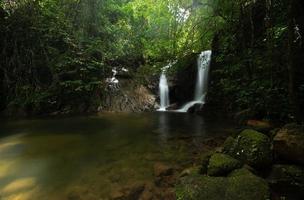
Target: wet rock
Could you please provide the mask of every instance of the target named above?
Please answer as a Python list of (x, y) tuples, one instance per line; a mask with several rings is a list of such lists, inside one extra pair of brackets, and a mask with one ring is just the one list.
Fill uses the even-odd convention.
[(181, 179), (181, 183), (176, 186), (176, 195), (177, 199), (196, 200), (206, 199), (211, 200), (262, 200), (269, 199), (270, 195), (269, 188), (267, 182), (263, 179), (256, 176), (246, 169), (241, 169), (233, 171), (228, 177), (213, 177), (201, 175), (194, 175), (185, 177)]
[(299, 166), (293, 165), (273, 165), (270, 173), (267, 179), (270, 185), (271, 185), (275, 188), (277, 188), (280, 190), (290, 191), (294, 190), (303, 192), (304, 194), (304, 168)]
[(166, 165), (162, 163), (155, 163), (154, 168), (154, 172), (155, 178), (154, 182), (157, 187), (167, 188), (169, 187), (173, 187), (176, 181), (176, 175), (178, 175), (174, 172), (174, 168)]
[(189, 167), (191, 168), (187, 168), (182, 171), (179, 176), (179, 177), (183, 177), (188, 176), (194, 174), (199, 174), (200, 170), (200, 168), (198, 167)]
[(239, 112), (234, 115), (234, 119), (237, 123), (242, 125), (246, 124), (246, 121), (255, 117), (256, 113), (250, 109), (247, 109), (243, 110)]
[(269, 137), (269, 133), (273, 128), (273, 127), (268, 121), (256, 120), (248, 120), (247, 123), (246, 123), (249, 128), (256, 130), (256, 131), (261, 132), (268, 135)]
[(236, 138), (229, 137), (224, 144), (224, 152), (233, 157), (243, 162), (244, 163), (256, 168), (264, 168), (270, 166), (272, 162), (272, 154), (271, 145), (269, 137), (259, 132), (250, 129), (246, 129), (239, 134)]
[(176, 200), (176, 198), (174, 188), (168, 188), (162, 191), (161, 199), (170, 200)]
[(149, 184), (149, 183), (145, 185), (145, 188), (141, 195), (140, 194), (139, 200), (156, 200), (155, 193), (155, 186), (153, 184)]
[(134, 184), (129, 184), (129, 185), (120, 189), (121, 190), (113, 191), (109, 198), (112, 200), (135, 200), (139, 199), (139, 198), (143, 192), (145, 188), (145, 184), (143, 183), (132, 183)]
[(174, 169), (173, 168), (162, 163), (155, 163), (154, 168), (154, 175), (157, 177), (168, 176), (173, 174), (174, 173)]
[(203, 174), (207, 174), (208, 167), (210, 158), (212, 155), (212, 153), (206, 153), (206, 154), (202, 156), (201, 166), (200, 173)]
[(273, 140), (273, 147), (276, 157), (296, 163), (304, 165), (304, 133), (303, 126), (298, 125), (294, 124), (289, 124), (285, 126), (279, 131), (277, 133)]
[(69, 200), (81, 200), (82, 199), (80, 195), (79, 194), (71, 193), (70, 193), (67, 198)]
[(209, 161), (208, 169), (207, 170), (207, 174), (211, 176), (220, 176), (225, 175), (234, 170), (242, 167), (242, 163), (228, 155), (219, 153), (216, 153), (212, 155)]

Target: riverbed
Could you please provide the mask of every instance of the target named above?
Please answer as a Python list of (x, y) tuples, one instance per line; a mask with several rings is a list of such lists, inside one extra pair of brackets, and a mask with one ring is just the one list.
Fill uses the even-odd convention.
[(222, 119), (207, 119), (201, 116), (189, 114), (157, 112), (158, 113), (126, 114), (116, 114), (112, 113), (89, 116), (8, 120), (2, 121), (0, 125), (0, 200), (52, 200), (71, 199), (75, 193), (83, 195), (84, 199), (107, 199), (112, 192), (123, 186), (136, 181), (153, 181), (153, 166), (157, 161), (174, 166), (187, 166), (193, 162), (195, 151), (205, 151), (201, 141), (209, 138), (224, 137), (232, 132), (231, 123)]

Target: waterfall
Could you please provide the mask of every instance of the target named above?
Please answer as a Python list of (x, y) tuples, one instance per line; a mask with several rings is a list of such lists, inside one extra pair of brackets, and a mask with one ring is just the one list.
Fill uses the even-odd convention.
[(182, 107), (182, 108), (177, 110), (177, 112), (187, 112), (189, 108), (190, 108), (196, 104), (199, 104), (204, 105), (205, 103), (205, 99), (207, 92), (208, 79), (209, 69), (210, 65), (211, 57), (212, 52), (209, 50), (207, 51), (203, 51), (199, 56), (197, 62), (197, 76), (195, 92), (194, 99), (193, 101), (189, 102)]
[(158, 111), (166, 111), (166, 109), (169, 105), (169, 89), (167, 79), (165, 73), (163, 72), (160, 77), (159, 85), (160, 97), (160, 109), (159, 107)]

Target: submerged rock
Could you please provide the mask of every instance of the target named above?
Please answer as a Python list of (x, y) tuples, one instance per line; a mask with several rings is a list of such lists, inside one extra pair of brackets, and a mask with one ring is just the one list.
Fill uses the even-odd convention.
[(278, 132), (274, 138), (273, 142), (273, 146), (275, 155), (279, 158), (297, 163), (304, 165), (304, 133), (303, 126), (298, 125), (294, 124), (290, 124), (285, 126), (279, 131)]
[(270, 194), (269, 189), (267, 182), (263, 179), (256, 176), (246, 169), (241, 169), (233, 171), (228, 177), (213, 177), (201, 175), (193, 175), (182, 178), (179, 185), (176, 186), (176, 195), (177, 199), (186, 200), (200, 200), (204, 199), (213, 200), (265, 200), (270, 198)]
[(125, 187), (124, 187), (119, 190), (113, 191), (110, 198), (112, 200), (134, 200), (139, 199), (143, 192), (144, 192), (145, 188), (145, 184), (143, 183), (134, 183), (129, 185)]
[(228, 155), (219, 153), (216, 153), (212, 155), (209, 161), (208, 169), (207, 170), (207, 174), (211, 176), (220, 176), (225, 175), (232, 171), (232, 170), (237, 169), (242, 167), (242, 163)]
[(269, 137), (259, 132), (250, 129), (246, 129), (239, 134), (236, 138), (229, 137), (224, 144), (224, 152), (248, 165), (258, 168), (262, 168), (270, 166), (272, 162), (272, 156), (271, 143)]
[(156, 163), (154, 166), (154, 172), (155, 178), (154, 182), (157, 187), (162, 187), (164, 188), (173, 187), (176, 181), (176, 175), (174, 172), (174, 168), (166, 165), (162, 163)]
[(155, 163), (154, 166), (154, 175), (157, 177), (168, 176), (173, 174), (174, 170), (173, 168), (162, 163)]

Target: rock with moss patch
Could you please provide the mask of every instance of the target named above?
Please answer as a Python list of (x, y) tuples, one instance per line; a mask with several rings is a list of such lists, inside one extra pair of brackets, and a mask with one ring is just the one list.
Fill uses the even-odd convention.
[(179, 177), (183, 177), (195, 174), (199, 174), (200, 172), (200, 168), (196, 166), (192, 167), (190, 167), (185, 169), (180, 173)]
[(263, 200), (270, 199), (269, 187), (266, 181), (261, 178), (256, 176), (246, 169), (241, 169), (233, 171), (228, 177), (213, 177), (201, 175), (194, 175), (182, 178), (180, 184), (176, 186), (176, 196), (178, 200), (200, 200), (202, 199), (215, 200)]
[(273, 146), (276, 157), (293, 162), (294, 163), (300, 164), (304, 165), (304, 127), (296, 124), (289, 124), (285, 126), (280, 130), (279, 130), (273, 140)]
[(208, 166), (210, 157), (212, 156), (212, 153), (210, 152), (207, 153), (202, 156), (201, 166), (200, 173), (203, 174), (207, 174)]
[(242, 163), (228, 155), (219, 153), (216, 153), (212, 155), (209, 161), (208, 169), (207, 170), (207, 174), (211, 176), (220, 176), (225, 175), (232, 171), (232, 170), (237, 169), (242, 167)]
[(231, 137), (227, 139), (224, 145), (224, 152), (237, 159), (244, 163), (256, 168), (264, 168), (270, 166), (272, 162), (272, 156), (271, 143), (269, 137), (259, 132), (250, 129), (246, 129), (239, 134), (236, 138), (231, 138)]

